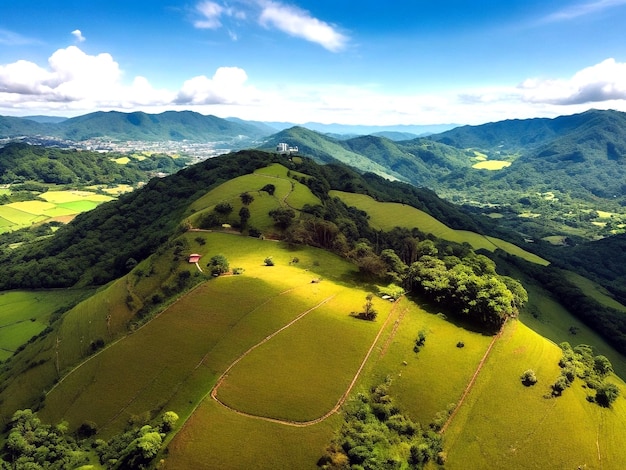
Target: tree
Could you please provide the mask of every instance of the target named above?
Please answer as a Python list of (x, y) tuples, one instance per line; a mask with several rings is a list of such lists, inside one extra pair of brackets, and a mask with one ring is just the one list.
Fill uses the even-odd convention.
[(215, 206), (214, 211), (219, 214), (226, 216), (232, 213), (233, 209), (232, 205), (230, 203), (226, 202), (220, 202)]
[(607, 382), (603, 382), (600, 386), (596, 391), (596, 395), (595, 399), (597, 403), (604, 407), (610, 407), (613, 402), (617, 399), (620, 393), (619, 388), (615, 384)]
[(377, 318), (377, 312), (373, 306), (373, 295), (369, 293), (366, 297), (366, 301), (363, 307), (363, 311), (358, 314), (359, 318), (362, 318), (366, 320), (373, 321)]
[(295, 217), (295, 212), (291, 209), (277, 208), (270, 211), (269, 212), (270, 217), (272, 217), (274, 221), (276, 226), (280, 228), (285, 229), (290, 225)]
[(212, 275), (218, 276), (225, 273), (229, 271), (229, 263), (227, 259), (224, 255), (219, 254), (214, 256), (210, 259), (207, 265)]
[(275, 189), (275, 185), (271, 184), (267, 184), (263, 187), (262, 187), (260, 191), (264, 191), (268, 193), (270, 195), (274, 195)]
[(254, 200), (254, 197), (250, 194), (247, 192), (245, 192), (240, 194), (240, 198), (243, 205), (246, 206), (250, 205)]
[(528, 369), (522, 374), (520, 378), (522, 383), (523, 384), (528, 387), (533, 385), (537, 383), (537, 378), (535, 373), (532, 369)]
[(599, 355), (594, 357), (594, 370), (602, 377), (603, 377), (613, 372), (613, 368), (611, 363), (607, 357), (603, 355)]
[(246, 224), (250, 217), (250, 211), (247, 206), (242, 206), (239, 212), (240, 221), (243, 228)]
[(175, 412), (171, 411), (167, 411), (162, 415), (161, 430), (164, 432), (169, 432), (174, 426), (179, 419), (179, 416)]

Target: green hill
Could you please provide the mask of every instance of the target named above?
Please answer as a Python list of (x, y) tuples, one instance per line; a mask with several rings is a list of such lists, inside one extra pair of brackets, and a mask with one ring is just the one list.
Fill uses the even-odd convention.
[[(72, 467), (131, 468), (150, 465), (177, 468), (338, 468), (341, 462), (370, 467), (424, 468), (446, 461), (445, 468), (461, 469), (470, 461), (481, 467), (522, 469), (580, 465), (624, 467), (626, 386), (600, 356), (621, 357), (553, 300), (545, 285), (531, 284), (530, 275), (550, 268), (509, 255), (502, 250), (474, 252), (465, 232), (453, 230), (431, 215), (451, 207), (431, 193), (372, 175), (362, 176), (340, 164), (320, 166), (306, 158), (290, 159), (258, 151), (242, 151), (201, 162), (80, 216), (47, 240), (1, 255), (3, 288), (33, 284), (102, 285), (92, 296), (54, 311), (47, 327), (16, 350), (0, 368), (0, 416), (7, 432), (1, 458), (10, 463), (54, 459), (69, 448)], [(560, 337), (571, 323), (579, 329), (567, 339), (588, 338), (595, 348), (560, 348), (524, 325), (537, 323), (548, 337)], [(539, 382), (525, 387), (520, 376), (530, 368)], [(227, 260), (226, 273), (210, 272), (215, 258)], [(448, 217), (462, 230), (467, 216), (458, 210)], [(594, 389), (616, 391), (621, 395), (607, 403)], [(46, 430), (25, 411), (13, 416), (15, 410), (35, 408)], [(162, 417), (169, 411), (182, 418), (165, 426)], [(472, 240), (499, 243), (474, 232)], [(556, 387), (558, 379), (569, 381), (563, 390)], [(188, 262), (191, 254), (201, 257), (197, 264)], [(528, 282), (530, 297), (517, 279)], [(613, 366), (623, 374), (622, 359)], [(577, 361), (560, 361), (565, 353)], [(362, 194), (344, 193), (349, 186)], [(450, 242), (445, 234), (461, 237)]]

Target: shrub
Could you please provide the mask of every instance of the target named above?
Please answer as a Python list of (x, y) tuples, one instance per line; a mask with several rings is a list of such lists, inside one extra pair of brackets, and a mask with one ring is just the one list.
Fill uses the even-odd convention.
[(274, 266), (274, 262), (272, 258), (272, 257), (266, 257), (264, 261), (265, 266)]
[(613, 402), (617, 399), (620, 393), (619, 389), (616, 385), (612, 383), (605, 382), (600, 385), (596, 391), (596, 395), (595, 400), (598, 404), (604, 407), (610, 407)]
[(466, 344), (462, 341), (458, 341), (456, 345), (457, 348), (463, 348), (465, 345)]
[(528, 369), (520, 377), (522, 384), (528, 387), (533, 385), (537, 383), (537, 378), (534, 371), (532, 369)]
[(217, 276), (228, 272), (229, 268), (229, 263), (224, 255), (219, 254), (212, 257), (207, 265), (212, 275)]

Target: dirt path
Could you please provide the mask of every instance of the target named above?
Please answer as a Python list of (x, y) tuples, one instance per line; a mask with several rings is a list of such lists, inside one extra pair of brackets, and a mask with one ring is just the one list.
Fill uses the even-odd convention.
[(447, 428), (455, 416), (467, 397), (491, 352), (493, 347), (497, 341), (502, 335), (507, 322), (506, 320), (498, 332), (493, 338), (478, 365), (476, 370), (467, 385), (459, 401), (439, 432), (440, 434), (444, 434)]
[(218, 403), (229, 410), (242, 416), (295, 427), (305, 427), (320, 423), (338, 411), (348, 397), (361, 374), (367, 362), (387, 325), (394, 313), (398, 301), (395, 302), (385, 321), (380, 328), (370, 347), (360, 365), (351, 382), (343, 394), (333, 408), (323, 415), (313, 420), (305, 421), (297, 421), (280, 419), (256, 415), (240, 411), (229, 406), (221, 401), (217, 397), (217, 391), (227, 376), (229, 371), (246, 356), (255, 349), (268, 341), (277, 334), (289, 327), (306, 315), (328, 301), (335, 297), (331, 296), (305, 312), (301, 314), (289, 323), (270, 335), (260, 342), (253, 346), (236, 359), (226, 370), (220, 377), (210, 393), (210, 396)]

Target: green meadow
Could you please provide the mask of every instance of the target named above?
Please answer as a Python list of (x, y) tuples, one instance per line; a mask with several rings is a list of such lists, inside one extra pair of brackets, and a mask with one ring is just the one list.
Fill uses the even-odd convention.
[[(87, 419), (95, 421), (105, 435), (120, 431), (132, 417), (165, 409), (174, 409), (184, 416), (209, 392), (217, 377), (242, 353), (301, 314), (329, 298), (341, 294), (335, 304), (317, 312), (321, 318), (298, 322), (288, 330), (313, 338), (321, 323), (334, 321), (333, 316), (344, 318), (344, 322), (365, 330), (362, 334), (341, 334), (347, 349), (354, 348), (354, 359), (347, 362), (354, 364), (361, 360), (370, 344), (358, 342), (362, 337), (373, 338), (377, 324), (360, 322), (349, 316), (350, 311), (358, 310), (364, 302), (365, 291), (353, 291), (343, 284), (343, 280), (351, 277), (355, 270), (351, 265), (322, 250), (306, 249), (294, 251), (279, 243), (220, 233), (202, 233), (207, 243), (192, 248), (206, 259), (217, 252), (226, 255), (232, 265), (246, 269), (243, 275), (222, 277), (205, 282), (173, 304), (154, 320), (92, 357), (70, 373), (49, 393), (41, 415), (52, 422), (65, 418), (74, 428)], [(326, 412), (339, 399), (342, 386), (337, 388), (332, 381), (334, 351), (326, 362), (325, 369), (328, 376), (329, 391), (321, 395), (309, 389), (309, 396), (314, 412)], [(248, 387), (246, 393), (236, 396), (245, 403), (254, 403), (254, 396)], [(305, 377), (297, 376), (292, 388), (300, 392), (305, 384)], [(261, 359), (250, 356), (254, 361), (268, 364), (268, 357), (259, 349)], [(264, 266), (263, 261), (266, 256), (272, 256), (276, 266)], [(104, 393), (113, 395), (114, 399), (104, 401), (97, 399)], [(198, 234), (186, 234), (191, 247)], [(288, 263), (295, 254), (300, 260), (296, 265)], [(188, 263), (182, 260), (180, 269), (188, 269)], [(325, 279), (320, 283), (310, 282), (321, 276)], [(355, 373), (355, 368), (343, 373), (349, 376)], [(281, 345), (284, 339), (277, 335), (277, 344)], [(260, 380), (259, 387), (269, 386)], [(286, 358), (290, 351), (283, 351)]]
[(423, 232), (430, 233), (442, 239), (459, 243), (467, 242), (475, 249), (485, 249), (493, 252), (498, 248), (534, 263), (545, 265), (549, 264), (546, 260), (511, 243), (492, 237), (482, 235), (469, 231), (452, 229), (428, 214), (420, 210), (404, 204), (398, 203), (379, 202), (366, 195), (336, 191), (331, 191), (330, 194), (335, 197), (339, 197), (343, 202), (350, 206), (354, 206), (368, 213), (370, 217), (370, 223), (375, 229), (390, 230), (398, 226), (410, 228), (416, 227)]
[[(279, 164), (272, 164), (253, 173), (235, 178), (219, 186), (197, 200), (191, 205), (189, 210), (191, 214), (189, 220), (192, 226), (196, 226), (201, 216), (210, 211), (220, 202), (227, 202), (232, 205), (233, 211), (230, 217), (234, 223), (239, 219), (238, 213), (242, 205), (240, 195), (246, 191), (255, 199), (249, 206), (251, 216), (248, 222), (249, 226), (263, 230), (272, 228), (273, 221), (268, 214), (270, 210), (283, 206), (299, 210), (306, 204), (314, 205), (320, 203), (319, 199), (313, 195), (308, 187), (294, 180), (289, 177), (287, 168)], [(275, 193), (271, 195), (260, 189), (269, 184), (275, 185)]]
[[(465, 468), (470, 461), (473, 468), (537, 469), (554, 468), (606, 468), (617, 469), (626, 466), (623, 437), (626, 430), (626, 402), (622, 399), (616, 401), (610, 410), (586, 401), (593, 392), (582, 387), (583, 381), (577, 378), (571, 388), (566, 389), (560, 397), (552, 398), (550, 386), (561, 372), (558, 363), (561, 356), (561, 349), (544, 339), (518, 321), (513, 321), (508, 324), (502, 337), (496, 344), (463, 405), (452, 421), (445, 435), (445, 448), (448, 458), (446, 468)], [(520, 376), (526, 369), (534, 369), (539, 381), (532, 388), (521, 385)], [(624, 395), (624, 383), (616, 379)]]
[(67, 306), (85, 295), (86, 291), (76, 290), (55, 290), (53, 291), (8, 291), (0, 292), (0, 361), (5, 360), (12, 355), (15, 350), (46, 328), (49, 322), (50, 316), (56, 310)]

